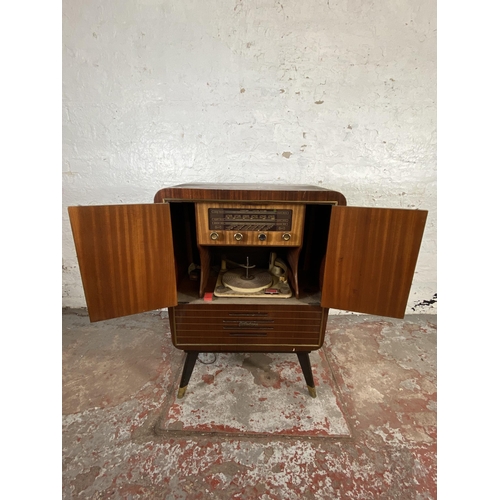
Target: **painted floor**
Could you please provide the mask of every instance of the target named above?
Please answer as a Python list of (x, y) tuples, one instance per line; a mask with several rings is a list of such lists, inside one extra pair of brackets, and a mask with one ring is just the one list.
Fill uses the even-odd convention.
[(179, 430), (229, 434), (246, 436), (265, 435), (272, 437), (277, 435), (308, 436), (351, 437), (350, 430), (342, 409), (340, 394), (336, 386), (329, 362), (323, 350), (311, 352), (310, 357), (313, 374), (320, 397), (313, 398), (309, 394), (297, 356), (293, 354), (247, 353), (206, 353), (209, 363), (198, 362), (189, 385), (189, 396), (178, 399), (175, 389), (167, 398), (166, 410), (157, 422), (156, 432), (167, 435)]
[(185, 353), (172, 347), (166, 312), (149, 313), (91, 324), (83, 310), (66, 310), (63, 315), (63, 403), (62, 498), (67, 499), (380, 499), (422, 500), (436, 498), (436, 315), (411, 315), (402, 320), (353, 315), (329, 317), (324, 348), (311, 356), (318, 397), (310, 399), (295, 357), (271, 355), (219, 355), (212, 365), (197, 363), (183, 401), (175, 398)]

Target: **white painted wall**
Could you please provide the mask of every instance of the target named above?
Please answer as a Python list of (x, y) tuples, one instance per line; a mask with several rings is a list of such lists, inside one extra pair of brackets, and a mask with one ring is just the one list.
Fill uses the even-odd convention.
[(416, 207), (430, 211), (407, 312), (437, 312), (436, 306), (414, 306), (431, 300), (437, 290), (436, 277), (436, 6), (434, 0), (283, 0), (279, 1), (261, 0), (87, 0), (83, 2), (63, 2), (63, 307), (84, 307), (85, 303), (67, 213), (68, 205), (152, 202), (156, 190), (169, 185), (194, 181), (221, 182), (261, 182), (316, 185), (341, 191), (351, 206)]

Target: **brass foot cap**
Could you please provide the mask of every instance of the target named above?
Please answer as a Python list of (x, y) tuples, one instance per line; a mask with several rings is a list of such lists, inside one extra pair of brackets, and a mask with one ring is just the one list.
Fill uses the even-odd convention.
[(315, 387), (313, 387), (307, 386), (309, 393), (311, 397), (316, 398), (316, 396), (317, 396)]
[(177, 396), (177, 398), (183, 398), (187, 389), (187, 386), (179, 388)]

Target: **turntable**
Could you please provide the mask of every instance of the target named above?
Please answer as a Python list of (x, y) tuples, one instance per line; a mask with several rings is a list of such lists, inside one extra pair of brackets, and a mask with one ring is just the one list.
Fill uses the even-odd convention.
[(259, 268), (250, 264), (250, 258), (246, 256), (246, 264), (238, 263), (228, 259), (224, 256), (221, 261), (221, 268), (219, 273), (214, 291), (214, 295), (218, 297), (249, 298), (290, 298), (292, 295), (292, 291), (288, 283), (287, 273), (288, 269), (284, 261), (278, 258), (275, 252), (271, 252), (270, 256), (268, 269)]

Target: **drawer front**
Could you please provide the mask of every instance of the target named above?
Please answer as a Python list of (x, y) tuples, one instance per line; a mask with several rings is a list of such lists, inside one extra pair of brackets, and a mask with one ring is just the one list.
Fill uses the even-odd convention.
[(268, 351), (291, 352), (299, 350), (314, 350), (320, 348), (323, 343), (327, 314), (328, 310), (317, 306), (297, 306), (261, 305), (257, 306), (241, 305), (191, 305), (187, 304), (168, 309), (171, 321), (173, 343), (177, 348), (205, 351)]

